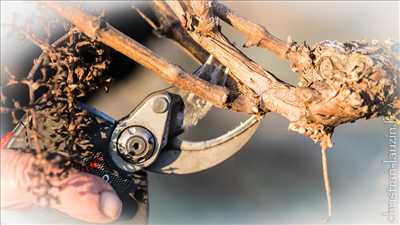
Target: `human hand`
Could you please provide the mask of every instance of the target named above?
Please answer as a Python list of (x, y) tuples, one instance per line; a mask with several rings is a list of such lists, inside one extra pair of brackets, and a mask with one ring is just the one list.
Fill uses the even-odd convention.
[[(122, 203), (113, 189), (109, 184), (99, 177), (90, 174), (72, 170), (66, 179), (60, 179), (56, 177), (49, 177), (51, 182), (56, 184), (61, 188), (52, 190), (51, 194), (58, 197), (60, 203), (51, 203), (50, 207), (77, 219), (93, 223), (108, 223), (114, 221), (120, 216), (122, 208)], [(35, 159), (32, 155), (5, 149), (1, 149), (1, 208), (11, 209), (28, 208), (36, 205), (43, 206), (43, 203), (39, 202), (35, 194), (27, 189), (36, 183), (29, 175), (33, 168), (33, 164)], [(49, 165), (49, 169), (56, 169), (55, 166)]]

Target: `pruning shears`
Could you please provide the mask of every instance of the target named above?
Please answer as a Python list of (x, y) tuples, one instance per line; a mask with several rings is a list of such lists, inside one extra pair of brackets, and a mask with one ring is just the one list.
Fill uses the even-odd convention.
[[(187, 174), (199, 172), (220, 164), (240, 150), (254, 134), (263, 117), (258, 115), (253, 115), (237, 127), (218, 137), (204, 141), (194, 142), (183, 140), (180, 137), (184, 130), (194, 125), (209, 112), (212, 105), (206, 101), (190, 93), (173, 88), (169, 88), (164, 90), (155, 92), (149, 95), (127, 115), (118, 121), (86, 104), (81, 104), (81, 108), (103, 122), (87, 129), (93, 145), (89, 150), (97, 153), (95, 158), (88, 158), (87, 167), (79, 169), (99, 176), (111, 184), (120, 196), (124, 204), (123, 211), (120, 222), (127, 222), (135, 224), (146, 224), (148, 216), (148, 189), (147, 172), (153, 172), (165, 174)], [(194, 75), (218, 85), (224, 85), (228, 71), (217, 65), (211, 55), (206, 62), (193, 72)], [(24, 118), (15, 128), (5, 147), (11, 149), (27, 146), (27, 130), (24, 125), (29, 122), (29, 118)]]

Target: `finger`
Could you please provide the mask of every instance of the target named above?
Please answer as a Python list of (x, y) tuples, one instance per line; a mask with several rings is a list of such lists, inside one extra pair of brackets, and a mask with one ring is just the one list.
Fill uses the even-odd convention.
[(33, 205), (35, 200), (34, 195), (28, 191), (28, 186), (30, 182), (28, 173), (33, 163), (33, 157), (26, 154), (17, 153), (16, 151), (2, 149), (0, 150), (1, 156), (1, 196), (0, 200), (1, 204), (1, 208), (13, 209), (20, 208), (29, 207)]
[(59, 197), (59, 204), (53, 204), (52, 207), (73, 217), (79, 219), (89, 222), (98, 223), (106, 223), (114, 221), (120, 216), (122, 208), (122, 204), (118, 196), (109, 184), (99, 177), (85, 173), (80, 173), (71, 173), (68, 178), (64, 180), (57, 196)]
[[(58, 198), (58, 203), (53, 203), (49, 206), (75, 218), (89, 222), (96, 223), (107, 223), (113, 221), (118, 218), (121, 212), (122, 204), (115, 192), (109, 184), (99, 177), (85, 173), (81, 173), (73, 169), (67, 178), (60, 180), (56, 177), (48, 177), (49, 181), (60, 188), (51, 189), (51, 194)], [(35, 205), (43, 205), (43, 203), (37, 201), (37, 196), (27, 189), (36, 182), (28, 175), (33, 169), (34, 157), (28, 154), (19, 153), (11, 150), (1, 150), (1, 207), (14, 208), (25, 207)], [(56, 169), (49, 166), (49, 170), (56, 170)]]

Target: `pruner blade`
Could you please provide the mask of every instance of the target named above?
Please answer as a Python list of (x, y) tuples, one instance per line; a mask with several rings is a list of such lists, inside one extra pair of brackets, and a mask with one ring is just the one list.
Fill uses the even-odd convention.
[[(197, 125), (198, 121), (205, 117), (212, 108), (212, 103), (209, 102), (197, 96), (190, 92), (180, 89), (176, 87), (173, 87), (167, 90), (172, 93), (177, 94), (181, 97), (183, 101), (185, 106), (184, 113), (184, 118), (182, 128), (186, 129), (193, 126)], [(224, 86), (229, 72), (228, 69), (221, 65), (218, 65), (216, 60), (211, 54), (207, 59), (205, 63), (201, 65), (192, 72), (193, 76), (195, 76), (199, 78), (207, 81), (211, 84)]]
[(169, 174), (187, 174), (199, 172), (215, 166), (231, 157), (241, 149), (249, 140), (254, 134), (263, 118), (263, 116), (254, 115), (232, 130), (216, 138), (205, 141), (193, 142), (181, 140), (177, 138), (171, 141), (171, 146), (165, 148), (160, 154), (158, 158), (147, 170), (160, 173)]

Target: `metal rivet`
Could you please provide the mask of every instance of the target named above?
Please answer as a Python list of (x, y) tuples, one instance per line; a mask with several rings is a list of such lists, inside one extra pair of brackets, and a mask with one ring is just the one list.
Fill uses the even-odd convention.
[(168, 105), (168, 103), (167, 99), (163, 97), (159, 97), (157, 98), (153, 101), (152, 108), (155, 113), (163, 113), (167, 111), (169, 103)]

